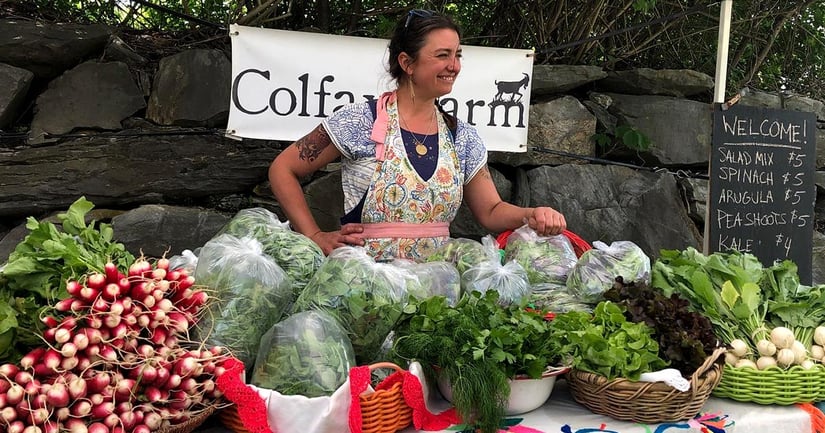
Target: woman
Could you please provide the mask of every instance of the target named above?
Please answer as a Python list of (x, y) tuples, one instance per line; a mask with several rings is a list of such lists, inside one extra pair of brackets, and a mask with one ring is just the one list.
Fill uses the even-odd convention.
[[(449, 238), (449, 226), (464, 199), (479, 223), (490, 232), (500, 232), (527, 224), (541, 235), (559, 234), (567, 227), (563, 215), (549, 207), (523, 208), (503, 201), (497, 191), (487, 167), (487, 152), (476, 130), (465, 122), (440, 111), (437, 98), (450, 93), (461, 68), (460, 31), (451, 18), (429, 11), (411, 10), (398, 24), (389, 45), (389, 73), (398, 85), (395, 91), (386, 93), (371, 103), (350, 104), (337, 111), (314, 130), (285, 149), (271, 164), (269, 175), (272, 190), (293, 227), (316, 242), (326, 254), (339, 247), (347, 245), (364, 245), (377, 260), (398, 258), (423, 259)], [(339, 231), (325, 232), (318, 227), (306, 202), (299, 180), (338, 158), (342, 158), (342, 183), (346, 213)]]

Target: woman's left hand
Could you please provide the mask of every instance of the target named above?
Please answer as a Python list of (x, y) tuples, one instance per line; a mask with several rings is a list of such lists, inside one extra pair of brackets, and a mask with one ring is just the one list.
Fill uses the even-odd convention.
[(527, 221), (528, 226), (534, 230), (539, 236), (557, 235), (562, 233), (566, 228), (566, 221), (563, 215), (559, 212), (549, 207), (535, 207), (532, 211)]

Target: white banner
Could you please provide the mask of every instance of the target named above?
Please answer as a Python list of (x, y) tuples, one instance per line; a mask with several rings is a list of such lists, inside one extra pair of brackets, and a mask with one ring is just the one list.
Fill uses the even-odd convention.
[[(232, 86), (227, 135), (248, 138), (293, 141), (313, 130), (321, 121), (344, 104), (369, 100), (394, 87), (394, 83), (386, 70), (387, 40), (267, 29), (232, 25), (230, 29), (232, 44)], [(524, 50), (463, 46), (462, 70), (452, 92), (439, 100), (444, 110), (476, 126), (489, 151), (526, 152), (533, 54), (532, 50)]]

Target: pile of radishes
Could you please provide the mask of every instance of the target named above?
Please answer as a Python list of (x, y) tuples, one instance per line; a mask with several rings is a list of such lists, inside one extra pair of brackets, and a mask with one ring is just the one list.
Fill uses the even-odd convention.
[(222, 363), (229, 355), (219, 348), (206, 349), (201, 343), (189, 341), (189, 332), (209, 298), (206, 292), (194, 286), (194, 278), (182, 270), (169, 270), (169, 260), (160, 259), (152, 263), (142, 258), (132, 264), (125, 276), (113, 263), (106, 264), (105, 273), (94, 273), (66, 284), (70, 297), (56, 303), (51, 313), (42, 318), (47, 327), (43, 337), (47, 347), (34, 349), (22, 358), (19, 365), (7, 364), (0, 366), (0, 432), (17, 433), (148, 433), (183, 422), (216, 403), (219, 394), (214, 381), (223, 371)]
[[(798, 365), (805, 369), (810, 369), (815, 367), (817, 363), (825, 362), (825, 327), (821, 326), (815, 329), (812, 337), (813, 341), (804, 342), (797, 339), (791, 329), (779, 326), (774, 328), (762, 338), (758, 339), (753, 347), (742, 339), (736, 339), (730, 342), (730, 347), (726, 353), (726, 363), (737, 368), (751, 368), (763, 370), (773, 367), (787, 369)], [(807, 346), (811, 347), (810, 352)]]

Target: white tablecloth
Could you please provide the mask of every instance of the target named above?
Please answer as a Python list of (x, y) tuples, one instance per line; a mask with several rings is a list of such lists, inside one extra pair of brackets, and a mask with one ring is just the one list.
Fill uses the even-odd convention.
[[(635, 433), (812, 433), (811, 419), (808, 413), (796, 406), (761, 405), (711, 397), (697, 416), (707, 415), (708, 420), (667, 424), (649, 425), (619, 421), (607, 416), (593, 414), (588, 409), (574, 401), (568, 390), (566, 381), (561, 380), (556, 382), (552, 395), (542, 407), (526, 414), (516, 415), (507, 418), (522, 418), (521, 422), (510, 430), (515, 433), (537, 431), (543, 433), (596, 433), (600, 432)], [(430, 397), (430, 407), (437, 412), (449, 406), (435, 390)], [(403, 433), (414, 433), (415, 429), (407, 429)]]

